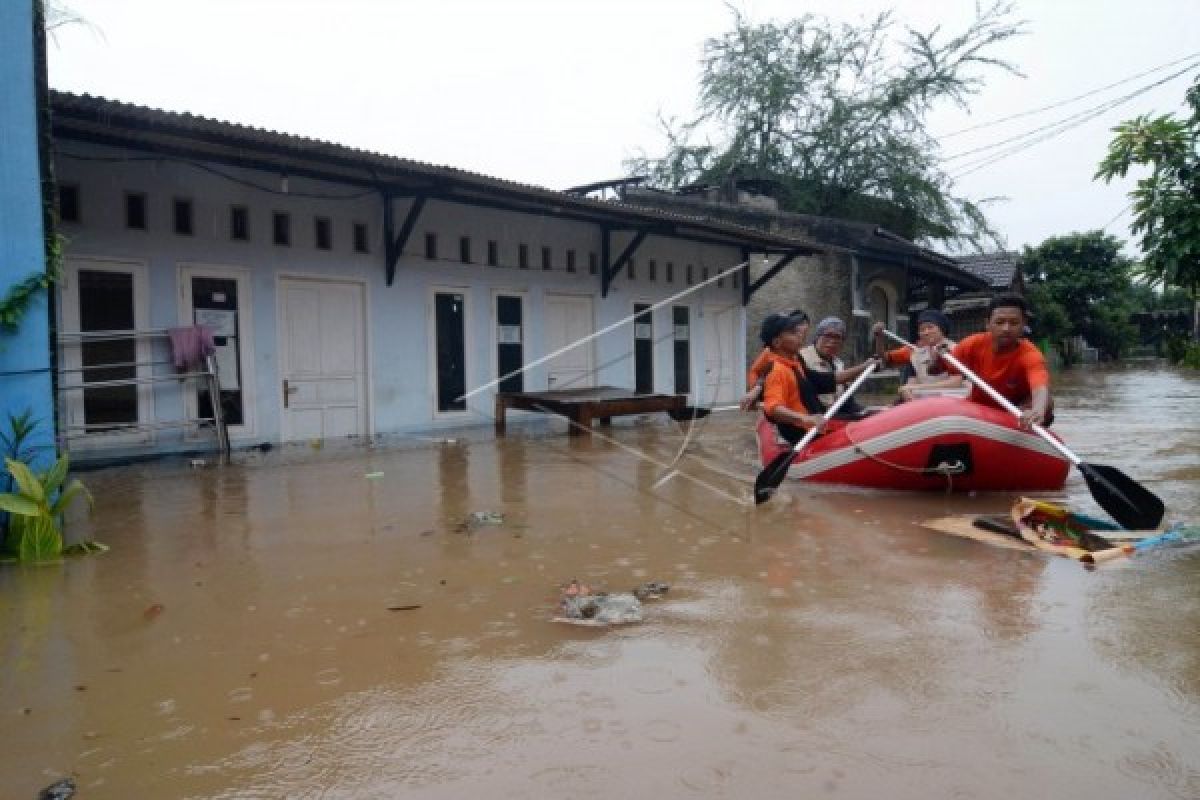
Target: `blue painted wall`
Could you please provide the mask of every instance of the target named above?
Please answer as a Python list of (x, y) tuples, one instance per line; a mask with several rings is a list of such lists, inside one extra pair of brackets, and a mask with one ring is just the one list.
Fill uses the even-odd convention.
[[(44, 268), (42, 205), (37, 142), (36, 105), (37, 80), (34, 61), (33, 16), (32, 0), (12, 0), (0, 3), (0, 84), (5, 88), (0, 94), (0, 296), (33, 272)], [(9, 414), (32, 408), (41, 422), (34, 445), (39, 447), (42, 463), (54, 456), (53, 416), (47, 302), (44, 291), (33, 300), (16, 334), (0, 332), (0, 427), (7, 432)]]

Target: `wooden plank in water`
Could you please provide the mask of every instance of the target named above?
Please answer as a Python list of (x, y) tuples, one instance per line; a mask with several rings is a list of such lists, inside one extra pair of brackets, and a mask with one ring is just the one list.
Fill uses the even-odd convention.
[(1008, 549), (1020, 550), (1030, 552), (1041, 552), (1032, 545), (1017, 537), (981, 529), (974, 524), (975, 515), (965, 516), (960, 515), (943, 517), (922, 521), (920, 526), (936, 531)]

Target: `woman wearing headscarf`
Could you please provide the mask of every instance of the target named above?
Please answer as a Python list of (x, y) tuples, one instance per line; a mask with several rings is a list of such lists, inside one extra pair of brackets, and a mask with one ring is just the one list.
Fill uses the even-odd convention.
[(947, 371), (938, 356), (940, 350), (954, 348), (955, 343), (947, 337), (950, 327), (949, 318), (938, 309), (927, 309), (920, 312), (917, 321), (918, 340), (916, 350), (906, 347), (886, 350), (883, 323), (876, 323), (873, 328), (876, 350), (885, 365), (908, 367), (909, 377), (899, 390), (901, 401), (912, 401), (918, 390), (927, 391), (934, 390), (957, 389), (963, 385), (963, 377)]

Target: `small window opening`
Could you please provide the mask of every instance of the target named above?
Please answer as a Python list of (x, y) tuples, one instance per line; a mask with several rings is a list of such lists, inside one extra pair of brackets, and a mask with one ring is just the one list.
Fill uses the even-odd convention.
[(126, 227), (130, 229), (143, 230), (147, 229), (146, 208), (146, 195), (142, 193), (130, 193), (125, 194)]
[(332, 224), (330, 218), (326, 217), (315, 217), (315, 245), (317, 249), (326, 250), (332, 250)]
[(71, 184), (66, 184), (58, 186), (58, 206), (60, 222), (67, 222), (76, 223), (80, 221), (79, 186)]
[(273, 244), (283, 246), (290, 246), (290, 215), (285, 212), (277, 212), (273, 212), (272, 220)]
[(230, 207), (230, 235), (233, 240), (245, 241), (249, 240), (249, 212), (246, 206), (235, 205)]
[(173, 225), (175, 233), (181, 235), (192, 235), (194, 232), (193, 221), (193, 204), (190, 199), (180, 198), (176, 198), (173, 202)]

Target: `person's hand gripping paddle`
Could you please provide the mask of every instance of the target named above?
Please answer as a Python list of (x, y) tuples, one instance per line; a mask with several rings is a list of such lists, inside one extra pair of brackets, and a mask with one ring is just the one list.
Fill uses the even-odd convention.
[[(758, 475), (755, 482), (754, 496), (756, 505), (764, 503), (783, 482), (794, 456), (801, 452), (819, 433), (820, 426), (814, 426), (792, 447), (774, 458)], [(875, 362), (865, 369), (836, 400), (823, 416), (823, 422), (828, 422), (850, 398), (859, 387), (877, 368), (879, 362)]]
[[(1085, 480), (1093, 497), (1120, 525), (1128, 530), (1148, 530), (1157, 528), (1165, 512), (1164, 504), (1158, 497), (1115, 467), (1084, 462), (1068, 448), (1040, 425), (1034, 424), (1031, 429), (1078, 468)], [(944, 359), (1007, 411), (1020, 419), (1022, 411), (948, 352), (942, 352), (940, 357)], [(885, 335), (908, 348), (917, 349), (913, 345), (890, 331), (884, 330)]]

